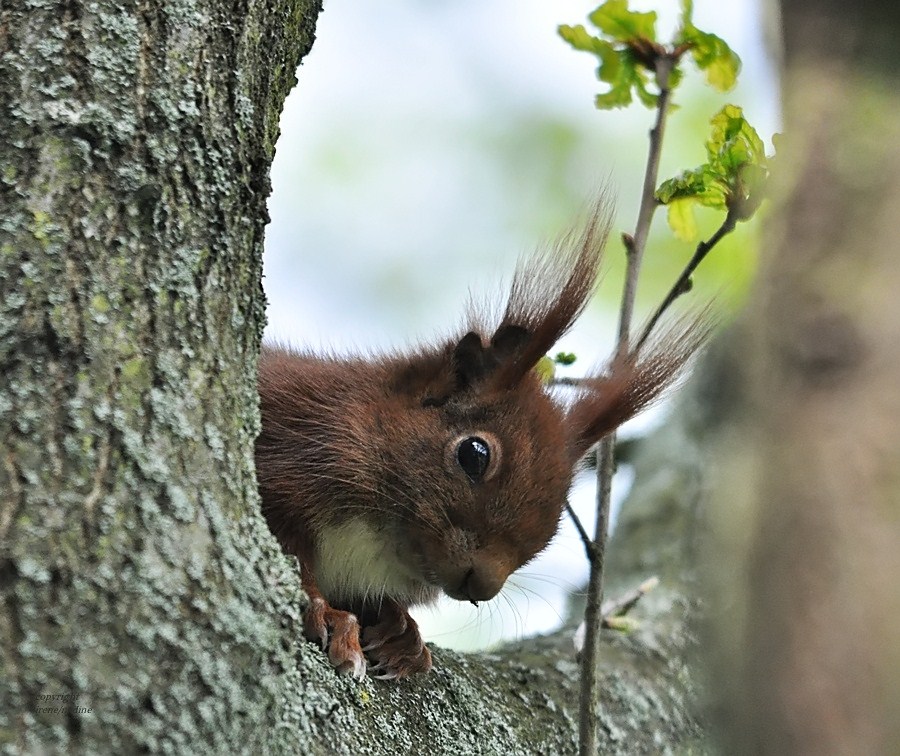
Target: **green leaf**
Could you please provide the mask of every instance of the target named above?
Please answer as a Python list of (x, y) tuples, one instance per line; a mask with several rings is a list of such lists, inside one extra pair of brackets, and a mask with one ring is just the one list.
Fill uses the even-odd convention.
[(649, 92), (646, 88), (645, 80), (640, 69), (635, 69), (636, 76), (634, 82), (634, 88), (641, 102), (646, 106), (651, 109), (656, 107), (659, 95)]
[(762, 201), (769, 172), (763, 143), (757, 133), (744, 117), (741, 108), (727, 104), (711, 120), (711, 133), (706, 145), (708, 162), (662, 183), (656, 193), (657, 200), (669, 207), (668, 216), (669, 225), (679, 238), (687, 240), (693, 238), (696, 232), (692, 211), (692, 204), (730, 211), (737, 220), (746, 220), (754, 214)]
[(710, 138), (707, 142), (708, 153), (712, 155), (721, 150), (726, 143), (740, 133), (743, 116), (742, 109), (736, 105), (727, 104), (717, 113), (713, 116), (710, 122), (712, 126)]
[(558, 33), (575, 49), (592, 53), (599, 59), (597, 77), (609, 85), (609, 89), (595, 96), (595, 105), (602, 110), (630, 105), (635, 96), (648, 108), (657, 108), (660, 95), (650, 87), (657, 73), (659, 61), (670, 55), (673, 63), (666, 84), (668, 90), (677, 87), (682, 78), (682, 70), (679, 66), (673, 48), (667, 48), (656, 42), (656, 12), (630, 12), (627, 0), (607, 0), (589, 15), (590, 20), (600, 31), (600, 36), (594, 36), (582, 26), (560, 25)]
[(636, 79), (640, 80), (640, 74), (626, 49), (618, 50), (608, 41), (592, 36), (581, 25), (575, 26), (562, 25), (558, 27), (559, 35), (575, 49), (592, 53), (600, 59), (597, 74), (600, 80), (610, 85), (609, 91), (597, 95), (595, 102), (597, 109), (607, 109), (626, 106), (632, 102), (631, 90)]
[(558, 352), (555, 357), (553, 361), (557, 364), (564, 366), (568, 366), (572, 364), (576, 361), (577, 357), (574, 353)]
[(678, 177), (665, 181), (656, 192), (657, 199), (663, 204), (667, 205), (674, 201), (689, 198), (697, 200), (701, 205), (721, 209), (725, 208), (726, 187), (720, 182), (718, 174), (707, 164), (690, 171), (683, 171)]
[(611, 44), (605, 41), (601, 41), (601, 45), (597, 48), (597, 54), (600, 59), (600, 65), (598, 68), (597, 75), (600, 80), (615, 85), (621, 80), (628, 78), (628, 61), (621, 51), (617, 51)]
[(728, 55), (718, 56), (707, 66), (701, 66), (706, 72), (707, 80), (711, 86), (719, 91), (724, 92), (728, 91), (735, 86), (741, 63), (737, 55), (732, 52)]
[(741, 108), (733, 105), (726, 105), (711, 119), (712, 131), (706, 146), (710, 164), (719, 167), (721, 172), (732, 178), (736, 177), (739, 170), (747, 164), (765, 165), (766, 161), (764, 144), (756, 131), (745, 119)]
[(653, 11), (645, 13), (628, 11), (628, 0), (609, 0), (589, 15), (589, 20), (605, 34), (620, 42), (627, 42), (637, 38), (641, 38), (652, 41), (656, 41), (655, 23), (658, 15)]
[(642, 74), (626, 50), (616, 50), (611, 44), (603, 42), (604, 47), (599, 52), (601, 62), (597, 72), (598, 78), (602, 81), (610, 84), (610, 90), (605, 93), (598, 94), (595, 101), (596, 107), (603, 109), (626, 106), (632, 102), (632, 87), (636, 87), (640, 96), (640, 89), (643, 84)]
[(705, 72), (709, 84), (719, 91), (726, 91), (734, 87), (741, 64), (740, 58), (725, 41), (716, 35), (699, 30), (691, 22), (688, 14), (683, 13), (682, 26), (676, 36), (675, 45), (689, 45), (692, 56), (698, 68)]
[(667, 218), (668, 224), (675, 236), (683, 241), (689, 242), (697, 238), (698, 232), (697, 224), (693, 211), (694, 198), (683, 198), (670, 201), (667, 206), (668, 211)]
[(572, 26), (566, 25), (560, 25), (558, 28), (558, 34), (575, 49), (593, 53), (600, 54), (599, 45), (610, 47), (608, 43), (588, 33), (583, 25)]
[(617, 88), (605, 93), (597, 94), (594, 101), (596, 109), (611, 109), (628, 106), (632, 100), (630, 88), (625, 88)]
[(534, 369), (542, 383), (546, 384), (554, 379), (556, 370), (554, 360), (547, 356), (542, 356), (535, 366)]

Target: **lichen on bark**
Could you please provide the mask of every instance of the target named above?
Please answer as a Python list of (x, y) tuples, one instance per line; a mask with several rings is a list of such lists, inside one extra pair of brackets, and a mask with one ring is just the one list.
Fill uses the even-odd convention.
[(265, 311), (259, 277), (268, 177), (281, 103), (293, 82), (293, 70), (311, 43), (317, 3), (281, 3), (275, 13), (263, 3), (232, 9), (215, 3), (171, 2), (129, 7), (105, 1), (86, 5), (48, 1), (6, 5), (0, 13), (0, 154), (2, 302), (0, 306), (0, 400), (2, 508), (0, 512), (3, 662), (0, 740), (7, 750), (194, 750), (235, 751), (269, 741), (283, 715), (283, 690), (296, 671), (293, 647), (284, 643), (302, 608), (294, 567), (280, 555), (260, 520), (254, 494), (251, 445), (256, 431), (255, 362)]

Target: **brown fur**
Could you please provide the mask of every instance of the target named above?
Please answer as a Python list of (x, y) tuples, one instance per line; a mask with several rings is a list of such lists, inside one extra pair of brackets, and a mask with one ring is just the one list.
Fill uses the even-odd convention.
[[(550, 396), (534, 372), (534, 366), (581, 314), (594, 287), (609, 218), (599, 204), (584, 231), (518, 267), (501, 320), (492, 330), (479, 325), (484, 314), (473, 314), (468, 329), (443, 343), (377, 359), (323, 357), (279, 347), (264, 347), (258, 376), (263, 428), (256, 447), (257, 472), (265, 516), (284, 549), (300, 558), (306, 587), (338, 614), (357, 613), (370, 640), (370, 655), (389, 676), (402, 676), (431, 666), (405, 607), (432, 600), (442, 591), (461, 600), (484, 600), (497, 593), (510, 573), (542, 551), (556, 531), (576, 464), (590, 446), (653, 401), (669, 385), (702, 340), (706, 329), (696, 324), (670, 332), (643, 355), (618, 358), (605, 375), (592, 377), (568, 409)], [(346, 672), (363, 664), (360, 648), (346, 643), (350, 625), (319, 609), (320, 619), (307, 626), (307, 635), (324, 639), (330, 630), (349, 649), (331, 661)], [(491, 461), (483, 479), (473, 482), (456, 461), (457, 440), (471, 436), (487, 440), (491, 448)], [(335, 537), (347, 537), (347, 575), (333, 553)], [(413, 636), (406, 655), (398, 651), (400, 638)], [(399, 620), (388, 622), (382, 608), (388, 606)]]

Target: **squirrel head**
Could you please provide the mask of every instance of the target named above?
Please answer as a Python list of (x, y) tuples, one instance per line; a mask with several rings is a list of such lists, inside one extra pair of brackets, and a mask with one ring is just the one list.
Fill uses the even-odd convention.
[(642, 355), (621, 355), (602, 373), (587, 379), (572, 401), (565, 402), (550, 393), (533, 368), (582, 313), (596, 282), (601, 250), (608, 231), (608, 216), (599, 208), (580, 235), (566, 237), (549, 251), (529, 259), (517, 269), (503, 316), (493, 329), (479, 326), (484, 316), (473, 316), (465, 332), (434, 348), (382, 361), (387, 389), (376, 405), (371, 448), (378, 458), (380, 513), (387, 515), (405, 550), (400, 556), (429, 583), (457, 600), (488, 600), (499, 592), (509, 575), (544, 549), (556, 532), (575, 468), (590, 447), (661, 395), (702, 340), (706, 330), (695, 326), (659, 341)]

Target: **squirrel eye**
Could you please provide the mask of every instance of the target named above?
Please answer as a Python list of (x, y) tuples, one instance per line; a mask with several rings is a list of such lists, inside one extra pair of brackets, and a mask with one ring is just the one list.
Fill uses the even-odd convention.
[(458, 445), (456, 451), (456, 458), (459, 465), (470, 479), (476, 482), (481, 480), (484, 476), (490, 463), (491, 454), (489, 445), (484, 439), (475, 436), (463, 439)]

